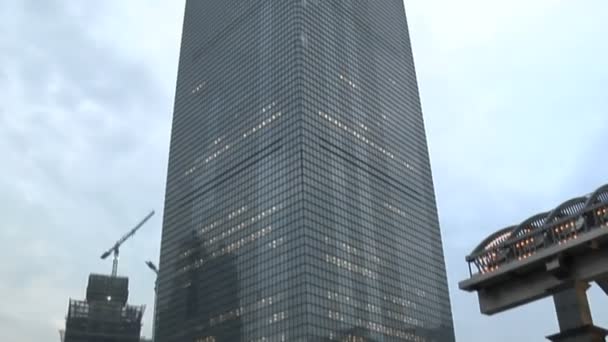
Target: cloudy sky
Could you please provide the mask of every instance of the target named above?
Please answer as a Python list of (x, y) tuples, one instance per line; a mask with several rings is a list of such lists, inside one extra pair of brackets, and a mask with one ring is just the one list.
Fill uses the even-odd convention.
[[(7, 341), (37, 342), (58, 340), (57, 330), (63, 325), (69, 297), (83, 298), (88, 272), (110, 272), (111, 262), (98, 260), (103, 250), (153, 208), (158, 213), (121, 252), (120, 272), (131, 276), (131, 302), (148, 304), (144, 333), (150, 335), (154, 277), (143, 261), (158, 258), (166, 165), (184, 0), (110, 0), (93, 2), (78, 0), (0, 0), (0, 148), (2, 177), (0, 181), (0, 337)], [(457, 283), (468, 275), (464, 257), (485, 235), (607, 182), (608, 78), (608, 2), (604, 0), (459, 0), (406, 0), (428, 135), (448, 269), (457, 341), (530, 341), (558, 331), (551, 299), (489, 318), (479, 314), (476, 296), (457, 290)], [(595, 286), (589, 291), (597, 324), (608, 327), (608, 300)]]

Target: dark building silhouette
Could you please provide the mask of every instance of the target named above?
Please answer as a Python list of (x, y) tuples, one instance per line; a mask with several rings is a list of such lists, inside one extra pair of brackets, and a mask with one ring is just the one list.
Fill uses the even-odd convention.
[(318, 341), (349, 336), (348, 331), (363, 331), (368, 341), (454, 341), (452, 318), (428, 152), (406, 19), (402, 0), (280, 0), (188, 0), (186, 4), (170, 149), (158, 284), (156, 339), (160, 342), (273, 341)]
[[(241, 325), (239, 305), (239, 283), (234, 256), (227, 254), (219, 256), (214, 256), (207, 253), (200, 238), (195, 235), (186, 239), (181, 244), (181, 252), (176, 264), (175, 275), (171, 300), (174, 310), (161, 312), (159, 317), (158, 330), (171, 332), (172, 340), (179, 341), (195, 341), (216, 342), (241, 341)], [(206, 329), (200, 329), (201, 322), (208, 322)], [(229, 311), (225, 308), (234, 308)]]
[(127, 305), (128, 293), (128, 278), (90, 274), (85, 301), (70, 299), (65, 330), (62, 334), (63, 342), (140, 342), (141, 322), (144, 310), (144, 306), (135, 306)]

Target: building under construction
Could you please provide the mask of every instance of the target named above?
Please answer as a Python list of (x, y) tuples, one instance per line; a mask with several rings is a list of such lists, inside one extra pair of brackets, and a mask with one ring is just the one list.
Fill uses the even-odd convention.
[(128, 278), (124, 277), (90, 274), (87, 288), (86, 301), (70, 299), (64, 334), (64, 342), (139, 342), (143, 314), (146, 307), (127, 305), (128, 293)]

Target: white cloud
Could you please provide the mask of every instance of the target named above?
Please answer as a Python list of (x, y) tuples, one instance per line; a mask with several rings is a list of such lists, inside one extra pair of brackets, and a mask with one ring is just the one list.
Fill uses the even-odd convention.
[[(457, 339), (462, 341), (491, 340), (495, 341), (536, 340), (557, 331), (552, 303), (548, 300), (492, 317), (483, 317), (479, 312), (475, 296), (459, 291), (456, 283), (467, 276), (464, 257), (483, 238), (497, 229), (520, 222), (537, 212), (550, 209), (566, 199), (592, 190), (608, 180), (600, 169), (608, 166), (608, 160), (588, 156), (602, 154), (607, 145), (604, 137), (608, 123), (606, 90), (608, 86), (608, 47), (600, 43), (608, 33), (604, 15), (608, 9), (606, 1), (567, 2), (563, 1), (425, 1), (411, 0), (406, 2), (426, 122), (444, 242)], [(596, 304), (594, 309), (599, 325), (608, 321), (608, 311)], [(592, 305), (605, 299), (596, 291), (591, 291)], [(522, 327), (514, 332), (513, 326)]]
[[(89, 27), (95, 27), (95, 5), (76, 2), (50, 2), (43, 5), (30, 1), (0, 3), (0, 30), (11, 33), (0, 38), (0, 150), (3, 160), (3, 176), (0, 180), (0, 202), (4, 208), (0, 240), (9, 243), (0, 252), (0, 258), (6, 261), (0, 265), (2, 276), (0, 292), (11, 294), (0, 307), (0, 329), (4, 337), (18, 335), (14, 340), (31, 341), (54, 339), (66, 313), (68, 297), (83, 298), (88, 272), (107, 272), (109, 264), (98, 260), (100, 253), (117, 239), (152, 207), (161, 212), (169, 133), (173, 80), (162, 84), (151, 66), (139, 63), (145, 56), (126, 56), (114, 48), (91, 40)], [(133, 303), (152, 303), (151, 277), (142, 261), (157, 256), (161, 214), (130, 245), (137, 253), (124, 249), (120, 270), (134, 275), (131, 288)], [(5, 324), (30, 327), (5, 333)], [(150, 336), (148, 316), (144, 330)]]
[[(98, 17), (96, 24), (91, 30), (91, 36), (100, 43), (113, 49), (124, 58), (143, 64), (146, 68), (164, 88), (173, 89), (177, 70), (177, 59), (179, 55), (179, 47), (181, 39), (181, 32), (185, 0), (171, 1), (157, 1), (136, 0), (127, 2), (114, 0), (105, 2)], [(84, 4), (80, 6), (88, 6)]]
[(532, 26), (542, 23), (543, 18), (554, 13), (555, 9), (560, 7), (563, 1), (555, 0), (539, 0), (531, 2), (523, 0), (501, 1), (467, 0), (460, 1), (440, 0), (410, 0), (405, 2), (411, 25), (423, 27), (425, 32), (423, 44), (431, 44), (440, 51), (445, 52), (456, 50), (475, 48), (491, 44), (502, 36), (525, 32)]

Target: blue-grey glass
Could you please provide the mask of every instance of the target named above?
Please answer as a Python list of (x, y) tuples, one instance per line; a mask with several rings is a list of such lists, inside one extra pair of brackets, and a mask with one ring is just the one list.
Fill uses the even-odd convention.
[(159, 342), (282, 341), (454, 341), (451, 312), (427, 146), (405, 14), (402, 0), (187, 0), (171, 139), (161, 251), (156, 337)]

